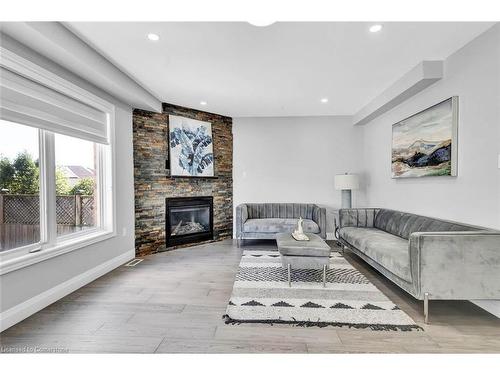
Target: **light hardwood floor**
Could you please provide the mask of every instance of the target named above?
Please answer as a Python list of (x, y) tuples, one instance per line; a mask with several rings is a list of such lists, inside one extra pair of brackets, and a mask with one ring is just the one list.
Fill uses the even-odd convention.
[[(171, 251), (149, 256), (135, 268), (121, 267), (73, 293), (13, 327), (0, 334), (0, 347), (58, 348), (71, 352), (208, 353), (440, 353), (469, 353), (500, 352), (500, 320), (468, 302), (432, 301), (430, 307), (431, 325), (423, 326), (422, 302), (417, 301), (393, 285), (353, 255), (346, 254), (346, 258), (420, 325), (424, 327), (425, 332), (381, 332), (364, 329), (275, 326), (257, 324), (225, 325), (222, 319), (231, 292), (241, 253), (231, 240)], [(245, 245), (247, 249), (275, 248), (273, 242), (258, 242)]]

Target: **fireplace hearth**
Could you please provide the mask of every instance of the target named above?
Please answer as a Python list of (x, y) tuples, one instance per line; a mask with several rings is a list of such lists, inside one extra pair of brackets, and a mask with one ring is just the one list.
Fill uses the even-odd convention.
[(165, 202), (166, 224), (165, 232), (166, 236), (166, 247), (170, 247), (185, 244), (199, 242), (213, 239), (213, 197), (184, 197), (180, 198), (166, 198)]

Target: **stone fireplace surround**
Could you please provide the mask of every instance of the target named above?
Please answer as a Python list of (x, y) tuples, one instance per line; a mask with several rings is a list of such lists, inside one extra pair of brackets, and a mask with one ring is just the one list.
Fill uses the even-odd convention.
[[(137, 257), (192, 244), (178, 246), (166, 247), (165, 238), (165, 199), (171, 197), (190, 197), (213, 196), (213, 239), (207, 242), (232, 238), (233, 201), (232, 160), (233, 151), (232, 118), (220, 115), (164, 103), (162, 113), (157, 113), (136, 109), (133, 113), (133, 142), (134, 164), (135, 206), (135, 245)], [(215, 163), (215, 178), (200, 178), (170, 177), (167, 160), (168, 150), (168, 114), (182, 116), (212, 123), (213, 142)]]

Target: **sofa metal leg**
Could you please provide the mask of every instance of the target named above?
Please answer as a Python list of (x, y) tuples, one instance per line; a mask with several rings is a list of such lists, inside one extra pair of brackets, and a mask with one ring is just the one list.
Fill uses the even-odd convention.
[(287, 264), (287, 268), (288, 280), (288, 284), (290, 288), (291, 286), (291, 264)]
[(340, 247), (340, 252), (343, 257), (345, 254), (346, 248), (347, 250), (346, 246), (345, 246), (341, 243), (339, 243)]
[(428, 324), (429, 316), (429, 293), (424, 293), (424, 323), (427, 324)]

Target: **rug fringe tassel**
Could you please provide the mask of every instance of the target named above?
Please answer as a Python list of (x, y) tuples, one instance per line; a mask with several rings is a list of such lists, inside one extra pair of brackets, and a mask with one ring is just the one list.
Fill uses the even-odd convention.
[(276, 324), (287, 324), (292, 326), (305, 327), (317, 327), (322, 328), (330, 326), (337, 327), (344, 327), (360, 329), (366, 329), (368, 328), (375, 331), (403, 331), (407, 332), (415, 330), (416, 331), (424, 331), (423, 328), (417, 325), (403, 325), (381, 324), (342, 323), (338, 322), (302, 321), (262, 320), (238, 320), (232, 318), (226, 314), (221, 317), (225, 320), (225, 324), (239, 325), (243, 323), (257, 323), (273, 325)]

